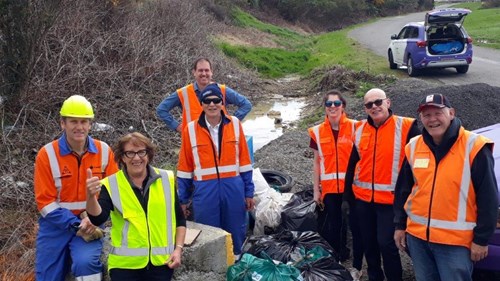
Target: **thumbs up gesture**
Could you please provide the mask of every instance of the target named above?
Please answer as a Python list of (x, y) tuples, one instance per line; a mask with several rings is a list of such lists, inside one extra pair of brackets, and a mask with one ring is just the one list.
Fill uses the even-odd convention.
[(101, 183), (99, 178), (95, 176), (92, 176), (92, 171), (89, 167), (87, 170), (86, 188), (87, 190), (87, 197), (91, 197), (94, 196), (99, 193), (102, 184)]

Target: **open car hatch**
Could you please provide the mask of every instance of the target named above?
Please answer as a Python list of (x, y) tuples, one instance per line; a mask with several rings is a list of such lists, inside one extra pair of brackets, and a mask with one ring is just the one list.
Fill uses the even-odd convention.
[(451, 23), (456, 24), (461, 27), (463, 23), (466, 16), (472, 12), (468, 9), (458, 8), (447, 8), (445, 9), (439, 9), (430, 11), (426, 13), (425, 20), (425, 26), (428, 27), (431, 25), (446, 25)]

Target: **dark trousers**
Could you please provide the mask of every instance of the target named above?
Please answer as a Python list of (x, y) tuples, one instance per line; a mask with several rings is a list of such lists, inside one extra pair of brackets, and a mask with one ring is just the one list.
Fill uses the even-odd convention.
[(330, 193), (331, 194), (326, 194), (323, 200), (325, 216), (326, 216), (325, 221), (323, 228), (321, 232), (322, 237), (330, 244), (337, 254), (336, 258), (340, 261), (346, 260), (349, 256), (349, 251), (346, 246), (346, 229), (343, 225), (341, 205), (342, 205), (342, 194), (338, 194)]
[[(402, 267), (399, 252), (396, 246), (393, 238), (395, 229), (393, 221), (394, 215), (392, 205), (381, 204), (364, 202), (360, 200), (356, 200), (355, 205), (356, 211), (359, 218), (359, 225), (363, 242), (364, 251), (368, 266), (368, 275), (370, 281), (384, 281), (384, 272), (388, 281), (402, 281)], [(381, 256), (382, 254), (384, 271), (381, 268)]]
[(354, 206), (350, 206), (349, 213), (349, 223), (352, 239), (352, 247), (353, 255), (352, 266), (358, 270), (362, 269), (364, 249), (363, 248), (361, 232), (359, 224), (359, 217)]
[(165, 265), (161, 266), (154, 266), (150, 263), (148, 266), (142, 269), (126, 269), (114, 268), (109, 271), (110, 275), (112, 281), (167, 281), (171, 280), (174, 271)]

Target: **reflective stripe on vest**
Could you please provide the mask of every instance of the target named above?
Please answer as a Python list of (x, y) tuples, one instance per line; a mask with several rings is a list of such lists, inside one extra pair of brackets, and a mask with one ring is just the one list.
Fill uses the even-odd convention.
[[(392, 165), (391, 178), (391, 184), (381, 184), (373, 183), (373, 187), (375, 191), (394, 191), (395, 185), (397, 180), (399, 169), (397, 168), (399, 165), (399, 160), (402, 147), (402, 132), (403, 118), (398, 116), (397, 115), (396, 120), (394, 134), (394, 141)], [(355, 146), (358, 151), (358, 155), (360, 155), (359, 147), (361, 139), (361, 137), (364, 127), (368, 123), (364, 119), (356, 131), (355, 136)], [(372, 182), (364, 182), (360, 181), (357, 173), (352, 183), (360, 188), (372, 190)]]
[[(119, 256), (149, 256), (149, 249), (151, 248), (151, 255), (170, 255), (175, 250), (175, 243), (173, 235), (173, 214), (170, 210), (166, 210), (166, 215), (167, 239), (170, 243), (167, 247), (129, 248), (128, 237), (130, 224), (129, 220), (124, 219), (124, 224), (122, 228), (121, 235), (122, 238), (120, 247), (111, 246), (110, 254), (113, 254)], [(111, 197), (115, 210), (119, 212), (123, 217), (123, 205), (121, 201), (120, 190), (118, 185), (117, 174), (115, 174), (108, 177), (109, 183), (109, 187), (111, 191)], [(159, 169), (158, 170), (161, 177), (165, 203), (172, 202), (170, 182), (168, 171)]]
[(188, 91), (187, 89), (189, 85), (182, 88), (181, 87), (181, 92), (183, 97), (183, 101), (184, 105), (183, 110), (185, 110), (185, 114), (186, 118), (185, 123), (188, 123), (192, 121), (191, 116), (191, 107), (189, 98)]
[[(463, 161), (464, 161), (460, 186), (460, 193), (458, 204), (458, 210), (457, 219), (454, 221), (450, 221), (434, 219), (430, 219), (422, 216), (419, 216), (411, 212), (411, 207), (412, 203), (411, 199), (408, 200), (406, 209), (409, 219), (416, 223), (426, 226), (440, 228), (454, 230), (471, 230), (476, 226), (476, 222), (466, 222), (467, 206), (467, 197), (469, 190), (471, 177), (470, 166), (470, 154), (478, 136), (475, 134), (470, 134), (468, 138), (464, 157)], [(413, 168), (416, 146), (417, 142), (421, 136), (412, 139), (410, 143), (410, 164), (413, 170)], [(418, 186), (413, 189), (418, 189)]]
[[(71, 210), (80, 210), (86, 208), (86, 201), (70, 202), (60, 202), (60, 194), (62, 186), (61, 175), (60, 169), (55, 149), (52, 142), (44, 146), (48, 156), (49, 163), (55, 186), (57, 190), (57, 196), (56, 201), (49, 204), (39, 211), (43, 217), (44, 217), (51, 212), (59, 208), (65, 208)], [(109, 147), (106, 143), (99, 141), (101, 145), (101, 168), (104, 175), (109, 159)]]
[[(218, 170), (219, 173), (234, 172), (239, 176), (240, 171), (242, 172), (251, 170), (251, 165), (247, 165), (240, 168), (239, 163), (239, 140), (240, 136), (239, 125), (239, 120), (233, 116), (229, 116), (232, 120), (233, 128), (234, 129), (236, 142), (235, 141), (236, 159), (236, 163), (232, 165), (223, 166), (207, 168), (202, 168), (197, 146), (197, 139), (195, 126), (197, 122), (189, 122), (188, 127), (190, 141), (192, 145), (194, 166), (194, 176), (196, 180), (201, 180), (203, 176), (212, 175), (216, 175)], [(180, 172), (178, 171), (177, 175), (184, 178), (189, 178), (193, 176), (190, 173)]]

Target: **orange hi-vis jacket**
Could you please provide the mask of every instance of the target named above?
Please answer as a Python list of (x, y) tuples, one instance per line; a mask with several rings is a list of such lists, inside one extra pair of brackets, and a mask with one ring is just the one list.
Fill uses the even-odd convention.
[[(182, 105), (182, 129), (184, 129), (188, 123), (199, 118), (200, 115), (203, 111), (200, 101), (196, 94), (194, 85), (195, 84), (191, 83), (182, 88), (178, 89), (177, 92), (180, 101)], [(222, 109), (227, 116), (227, 112), (225, 108), (226, 92), (226, 86), (223, 84), (218, 84), (221, 90), (223, 97), (223, 104)]]
[(471, 178), (471, 166), (478, 152), (488, 143), (492, 143), (489, 139), (465, 130), (461, 127), (457, 140), (446, 155), (437, 165), (432, 152), (426, 144), (421, 136), (414, 137), (405, 148), (405, 152), (414, 177), (415, 183), (405, 205), (405, 209), (408, 216), (406, 231), (416, 237), (429, 242), (452, 245), (459, 245), (470, 248), (473, 238), (473, 230), (476, 225), (477, 217), (476, 195)]
[(354, 144), (360, 158), (356, 166), (353, 183), (353, 192), (356, 198), (363, 201), (384, 204), (393, 204), (394, 198), (394, 192), (399, 170), (402, 164), (404, 156), (404, 149), (410, 129), (415, 119), (391, 115), (380, 127), (376, 128), (368, 124), (367, 120), (360, 121), (356, 130)]
[(240, 121), (235, 116), (230, 116), (231, 121), (223, 125), (223, 137), (220, 148), (220, 156), (218, 157), (211, 137), (209, 131), (205, 128), (201, 127), (197, 121), (193, 121), (189, 123), (187, 128), (189, 137), (182, 138), (182, 142), (178, 165), (177, 176), (183, 178), (192, 178), (196, 181), (201, 181), (210, 179), (227, 178), (238, 176), (240, 172), (252, 171), (251, 161), (248, 148)]
[(320, 179), (322, 194), (322, 198), (329, 193), (344, 193), (345, 178), (351, 150), (352, 150), (355, 128), (357, 121), (347, 118), (344, 112), (339, 123), (339, 131), (337, 140), (335, 140), (329, 120), (326, 117), (324, 122), (309, 129), (308, 131), (311, 138), (317, 143), (318, 149), (318, 153), (320, 160)]
[(37, 207), (41, 215), (44, 217), (51, 212), (60, 208), (68, 209), (76, 215), (80, 214), (86, 207), (86, 188), (87, 170), (89, 167), (94, 175), (102, 179), (118, 171), (118, 167), (114, 160), (114, 155), (112, 151), (106, 143), (88, 137), (88, 151), (82, 155), (81, 159), (70, 150), (64, 135), (60, 138), (45, 145), (38, 153), (35, 164), (34, 184)]

